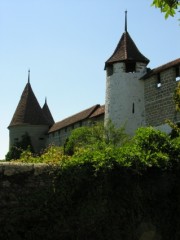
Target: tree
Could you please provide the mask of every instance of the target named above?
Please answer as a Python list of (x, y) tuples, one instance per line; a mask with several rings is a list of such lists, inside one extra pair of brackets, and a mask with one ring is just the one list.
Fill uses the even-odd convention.
[(29, 135), (27, 134), (29, 133), (24, 133), (26, 134), (22, 135), (21, 140), (17, 142), (11, 147), (9, 152), (6, 155), (6, 160), (12, 160), (19, 159), (23, 151), (28, 149), (32, 152), (33, 152), (33, 148), (31, 143), (31, 139)]
[(178, 10), (179, 12), (180, 1), (178, 0), (153, 0), (152, 5), (153, 6), (160, 9), (165, 15), (165, 19), (166, 19), (170, 16), (174, 17)]
[[(176, 137), (180, 136), (180, 125), (178, 122), (177, 124), (171, 121), (172, 120), (167, 120), (167, 122), (172, 129), (171, 136), (172, 138), (176, 138)], [(175, 89), (173, 98), (176, 106), (176, 111), (180, 112), (180, 81), (177, 85), (177, 87)]]
[(69, 155), (73, 155), (77, 147), (78, 148), (87, 148), (89, 147), (94, 149), (98, 149), (109, 146), (119, 146), (121, 145), (128, 140), (128, 136), (126, 135), (124, 131), (124, 127), (119, 128), (115, 128), (113, 124), (110, 122), (108, 122), (105, 127), (103, 122), (101, 123), (97, 123), (91, 126), (86, 126), (74, 129), (71, 134), (69, 138), (67, 140), (64, 146), (64, 152)]
[(174, 96), (174, 100), (176, 105), (176, 110), (180, 112), (180, 82), (179, 82), (175, 90)]

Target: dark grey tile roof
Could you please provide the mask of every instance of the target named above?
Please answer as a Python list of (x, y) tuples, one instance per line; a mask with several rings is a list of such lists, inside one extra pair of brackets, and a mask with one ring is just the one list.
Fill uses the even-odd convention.
[(27, 124), (36, 125), (48, 125), (48, 121), (47, 121), (39, 104), (36, 98), (29, 82), (26, 85), (22, 94), (19, 102), (9, 126), (10, 127), (18, 125), (23, 125)]
[(129, 33), (125, 31), (122, 36), (114, 52), (110, 58), (105, 62), (105, 70), (107, 66), (116, 62), (131, 61), (135, 61), (144, 62), (148, 64), (149, 63), (149, 59), (146, 58), (138, 49), (131, 37), (130, 37)]

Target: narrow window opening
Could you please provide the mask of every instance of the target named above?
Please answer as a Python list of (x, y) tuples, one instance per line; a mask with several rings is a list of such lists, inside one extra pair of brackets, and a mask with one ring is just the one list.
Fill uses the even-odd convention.
[(132, 112), (134, 115), (135, 111), (135, 104), (133, 102), (132, 108)]
[(136, 63), (134, 62), (127, 62), (126, 64), (125, 62), (126, 70), (127, 74), (129, 72), (136, 72)]
[(158, 73), (157, 76), (157, 88), (160, 88), (162, 84), (161, 83), (160, 73)]
[(110, 66), (107, 66), (106, 70), (107, 68), (107, 76), (111, 76), (113, 73), (113, 65), (108, 65)]
[(179, 67), (176, 67), (176, 81), (180, 81), (180, 74)]

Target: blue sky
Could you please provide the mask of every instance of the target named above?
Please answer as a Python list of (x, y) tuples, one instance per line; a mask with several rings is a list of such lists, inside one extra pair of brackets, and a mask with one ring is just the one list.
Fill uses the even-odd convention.
[(180, 28), (178, 20), (179, 16), (165, 20), (163, 14), (157, 9), (150, 6), (152, 1), (138, 0), (136, 1), (128, 0), (27, 0), (0, 0), (0, 79), (1, 83), (0, 106), (0, 159), (3, 159), (8, 150), (9, 140), (9, 133), (7, 128), (15, 111), (17, 105), (28, 78), (28, 69), (32, 70), (30, 82), (34, 92), (41, 106), (43, 105), (46, 97), (55, 121), (59, 121), (67, 117), (96, 104), (104, 104), (105, 100), (105, 78), (104, 63), (110, 56), (113, 52), (124, 30), (124, 11), (128, 10), (128, 31), (139, 49), (146, 57), (150, 59), (149, 67), (154, 68), (180, 57)]

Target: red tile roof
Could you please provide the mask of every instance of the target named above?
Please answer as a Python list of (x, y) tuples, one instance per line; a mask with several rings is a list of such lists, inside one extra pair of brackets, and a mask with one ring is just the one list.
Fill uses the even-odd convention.
[(48, 123), (38, 102), (36, 98), (29, 82), (28, 82), (25, 87), (20, 99), (20, 100), (16, 109), (13, 117), (9, 126), (10, 127), (18, 125), (30, 124), (33, 125), (48, 125)]
[(104, 105), (100, 106), (100, 107), (95, 110), (97, 111), (94, 111), (90, 117), (91, 118), (98, 117), (104, 114), (105, 112), (105, 105)]
[(54, 124), (54, 120), (51, 113), (47, 103), (47, 102), (46, 100), (42, 109), (44, 115), (47, 121), (49, 126), (52, 126)]
[(116, 62), (131, 61), (136, 61), (143, 62), (148, 64), (149, 63), (149, 59), (148, 59), (140, 52), (132, 39), (127, 31), (125, 31), (122, 36), (114, 52), (110, 58), (105, 62), (105, 70), (107, 66)]
[(158, 67), (151, 70), (140, 79), (143, 79), (144, 80), (156, 74), (168, 69), (172, 67), (176, 67), (176, 66), (180, 65), (180, 58), (177, 59), (172, 61)]
[(56, 123), (50, 128), (49, 133), (53, 132), (58, 131), (58, 130), (71, 125), (73, 124), (89, 118), (100, 106), (98, 103), (97, 105), (95, 105), (74, 115), (67, 118), (63, 120)]

